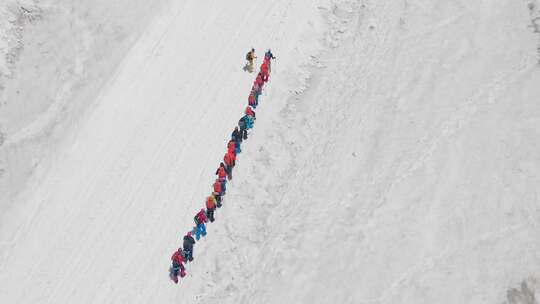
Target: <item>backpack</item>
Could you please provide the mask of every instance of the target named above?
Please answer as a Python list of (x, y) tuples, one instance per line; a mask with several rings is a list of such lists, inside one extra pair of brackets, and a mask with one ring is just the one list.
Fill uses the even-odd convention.
[(250, 56), (251, 58), (250, 53), (249, 51), (246, 55), (246, 60), (250, 60)]
[(198, 214), (194, 216), (194, 221), (196, 225), (197, 225), (201, 224), (199, 223)]

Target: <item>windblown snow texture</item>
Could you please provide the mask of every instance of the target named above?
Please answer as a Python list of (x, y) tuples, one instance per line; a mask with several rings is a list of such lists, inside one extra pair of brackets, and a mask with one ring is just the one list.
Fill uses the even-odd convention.
[[(3, 303), (505, 303), (537, 303), (540, 272), (539, 206), (540, 80), (538, 65), (537, 1), (350, 0), (156, 1), (52, 1), (10, 0), (0, 3), (0, 82), (2, 101), (0, 108), (0, 298)], [(167, 274), (171, 255), (210, 191), (216, 165), (223, 157), (223, 146), (244, 107), (253, 76), (242, 70), (246, 51), (254, 47), (259, 55), (270, 46), (277, 57), (252, 136), (245, 142), (224, 206), (195, 249), (196, 259), (179, 285), (171, 284)]]

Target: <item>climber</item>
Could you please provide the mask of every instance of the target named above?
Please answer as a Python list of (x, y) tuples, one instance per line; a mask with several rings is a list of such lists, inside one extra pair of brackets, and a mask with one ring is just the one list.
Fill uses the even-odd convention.
[(214, 212), (216, 208), (216, 200), (214, 196), (212, 195), (211, 195), (207, 197), (206, 204), (206, 208), (207, 208), (206, 212), (207, 216), (210, 221), (210, 222), (214, 222), (215, 218), (214, 217)]
[(250, 107), (256, 108), (258, 104), (258, 101), (255, 93), (253, 92), (251, 92), (248, 98), (248, 103)]
[(212, 196), (215, 198), (217, 206), (217, 208), (221, 208), (222, 204), (221, 201), (222, 203), (222, 198), (220, 194), (216, 192), (212, 192)]
[(219, 193), (220, 196), (225, 194), (225, 192), (222, 186), (223, 185), (221, 179), (217, 178), (219, 179), (216, 179), (213, 185), (213, 192)]
[(183, 251), (185, 259), (186, 260), (190, 262), (193, 261), (193, 245), (195, 244), (195, 240), (192, 236), (192, 232), (190, 230), (183, 238)]
[(226, 179), (227, 175), (227, 174), (224, 163), (222, 162), (221, 161), (220, 165), (215, 174), (219, 176), (217, 177), (221, 180), (222, 180)]
[(247, 106), (245, 110), (245, 114), (252, 117), (255, 120), (256, 119), (256, 115), (252, 107), (248, 106)]
[(268, 49), (268, 50), (265, 54), (264, 58), (264, 62), (267, 64), (268, 68), (268, 73), (271, 73), (271, 60), (276, 58), (272, 53), (270, 49)]
[(253, 127), (253, 122), (254, 124), (253, 117), (248, 115), (244, 115), (242, 118), (243, 122), (244, 120), (245, 128), (248, 129), (254, 128)]
[(265, 54), (265, 58), (264, 56), (265, 61), (271, 62), (269, 61), (272, 59), (276, 59), (270, 49), (268, 49), (268, 50)]
[(231, 139), (228, 143), (227, 147), (228, 151), (228, 153), (232, 153), (236, 155), (237, 154), (237, 150), (236, 148), (237, 146), (235, 141)]
[(267, 82), (269, 79), (269, 66), (267, 61), (265, 61), (261, 66), (260, 70), (260, 74), (263, 81), (263, 82)]
[(240, 133), (243, 139), (243, 140), (247, 140), (248, 136), (247, 137), (247, 133), (245, 117), (244, 115), (239, 121), (238, 124)]
[(232, 168), (234, 167), (235, 163), (234, 164), (235, 158), (235, 157), (233, 153), (231, 153), (227, 152), (224, 157), (225, 170), (226, 170), (228, 176), (228, 180), (231, 180), (232, 178)]
[(242, 141), (242, 137), (240, 132), (238, 128), (239, 127), (235, 127), (235, 128), (231, 134), (231, 139), (232, 139), (237, 142), (241, 143)]
[(259, 72), (257, 77), (255, 81), (254, 80), (254, 84), (258, 85), (262, 90), (262, 87), (264, 83), (262, 76), (262, 74), (263, 73)]
[(185, 262), (184, 253), (183, 249), (181, 247), (176, 251), (174, 252), (171, 258), (172, 262), (171, 273), (171, 277), (176, 284), (178, 283), (178, 275), (180, 275), (180, 277), (184, 277), (186, 275), (185, 270), (185, 268), (183, 264)]
[(206, 228), (205, 223), (209, 222), (208, 221), (205, 210), (203, 209), (202, 209), (195, 215), (194, 220), (196, 224), (196, 238), (197, 242), (200, 238), (202, 234), (203, 238), (207, 234), (206, 232)]
[(253, 48), (246, 54), (247, 66), (246, 64), (247, 70), (251, 73), (252, 73), (254, 69), (254, 60), (257, 58), (255, 54), (255, 49)]

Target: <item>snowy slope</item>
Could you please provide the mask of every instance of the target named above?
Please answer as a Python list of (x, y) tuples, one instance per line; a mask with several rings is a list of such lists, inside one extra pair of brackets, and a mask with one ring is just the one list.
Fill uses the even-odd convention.
[[(1, 219), (0, 297), (10, 303), (501, 303), (533, 303), (540, 295), (539, 183), (540, 77), (537, 62), (538, 37), (531, 28), (531, 1), (364, 1), (304, 1), (227, 2), (177, 1), (158, 14), (99, 93), (99, 97), (37, 187), (26, 189), (24, 198)], [(240, 157), (224, 203), (206, 237), (195, 248), (195, 262), (188, 266), (188, 276), (177, 287), (167, 279), (168, 260), (209, 191), (214, 171), (224, 152), (226, 140), (247, 102), (247, 94), (254, 76), (241, 71), (243, 53), (253, 45), (259, 52), (271, 46), (278, 58), (270, 83), (257, 110), (257, 123)]]
[[(155, 19), (123, 60), (121, 66), (101, 91), (97, 104), (73, 136), (73, 140), (61, 153), (39, 186), (31, 191), (29, 201), (12, 209), (2, 218), (2, 233), (1, 296), (13, 302), (136, 302), (148, 303), (150, 299), (174, 299), (185, 292), (171, 286), (167, 278), (167, 268), (171, 251), (177, 248), (181, 235), (192, 225), (192, 214), (202, 203), (209, 191), (214, 171), (223, 155), (226, 141), (245, 106), (253, 76), (242, 71), (244, 52), (251, 46), (262, 48), (275, 45), (275, 52), (293, 54), (281, 62), (286, 65), (303, 58), (316, 42), (315, 28), (320, 19), (317, 8), (307, 2), (270, 2), (260, 1), (234, 6), (225, 3), (184, 1), (172, 4)], [(301, 35), (311, 37), (295, 55), (295, 42), (303, 39)]]
[(32, 179), (37, 180), (48, 170), (50, 162), (61, 150), (64, 142), (70, 142), (70, 132), (77, 129), (87, 109), (92, 109), (98, 92), (159, 9), (163, 8), (169, 0), (144, 1), (140, 0), (118, 0), (113, 2), (106, 0), (5, 0), (0, 3), (0, 208), (4, 209), (17, 203), (19, 193)]
[[(535, 288), (537, 300), (539, 296), (540, 251), (539, 228), (540, 213), (539, 188), (540, 73), (536, 64), (536, 38), (528, 28), (528, 11), (524, 3), (488, 1), (481, 3), (434, 1), (366, 1), (362, 5), (342, 6), (329, 13), (337, 28), (331, 44), (338, 47), (321, 58), (306, 85), (309, 89), (300, 97), (288, 97), (276, 114), (275, 121), (253, 149), (257, 152), (247, 169), (256, 176), (255, 180), (242, 180), (247, 174), (236, 173), (244, 187), (236, 188), (239, 199), (251, 192), (256, 205), (246, 199), (243, 206), (232, 212), (239, 215), (229, 231), (240, 229), (239, 219), (254, 217), (262, 220), (254, 230), (262, 234), (235, 248), (226, 260), (238, 255), (253, 270), (246, 274), (248, 287), (228, 301), (258, 299), (263, 303), (503, 303), (531, 303), (514, 296)], [(521, 291), (520, 283), (529, 278), (529, 285)], [(271, 93), (286, 99), (287, 91)]]

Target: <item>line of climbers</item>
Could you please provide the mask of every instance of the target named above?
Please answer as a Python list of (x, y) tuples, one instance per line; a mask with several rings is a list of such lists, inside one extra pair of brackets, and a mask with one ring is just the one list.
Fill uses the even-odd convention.
[[(186, 275), (184, 263), (193, 261), (193, 248), (197, 240), (206, 235), (206, 223), (215, 221), (214, 215), (216, 208), (222, 208), (223, 197), (226, 193), (226, 188), (227, 180), (232, 180), (232, 171), (236, 164), (236, 157), (241, 151), (241, 143), (248, 138), (248, 130), (252, 128), (256, 119), (255, 109), (258, 105), (260, 96), (264, 85), (268, 81), (271, 70), (271, 60), (275, 58), (269, 49), (265, 54), (264, 59), (259, 72), (254, 82), (248, 98), (248, 104), (243, 115), (235, 128), (227, 145), (227, 151), (216, 172), (217, 177), (213, 185), (213, 191), (206, 199), (206, 211), (203, 207), (194, 217), (195, 227), (186, 234), (183, 238), (183, 246), (173, 253), (171, 258), (172, 264), (170, 271), (170, 277), (176, 283), (178, 283), (178, 276), (183, 277)], [(254, 58), (256, 58), (254, 48), (246, 55), (247, 65), (252, 67)]]

